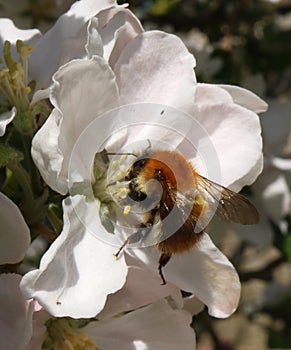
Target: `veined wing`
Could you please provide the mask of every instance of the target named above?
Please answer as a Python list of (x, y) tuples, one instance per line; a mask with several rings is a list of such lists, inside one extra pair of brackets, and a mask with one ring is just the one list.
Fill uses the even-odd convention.
[(203, 197), (207, 202), (209, 206), (208, 209), (209, 213), (215, 211), (215, 215), (227, 222), (233, 222), (245, 225), (256, 224), (259, 222), (259, 215), (257, 210), (253, 204), (244, 196), (232, 191), (227, 188), (220, 185), (196, 173), (197, 179), (197, 193)]

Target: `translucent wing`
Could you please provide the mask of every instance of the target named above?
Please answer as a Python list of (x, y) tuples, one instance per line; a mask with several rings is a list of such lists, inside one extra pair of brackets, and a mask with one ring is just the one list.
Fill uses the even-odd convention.
[(233, 222), (245, 225), (257, 224), (259, 220), (259, 214), (253, 204), (245, 197), (211, 181), (204, 177), (196, 173), (197, 183), (197, 194), (202, 196), (203, 199), (206, 200), (207, 204), (205, 211), (203, 220), (205, 221), (205, 217), (208, 217), (208, 223), (214, 214), (226, 222)]

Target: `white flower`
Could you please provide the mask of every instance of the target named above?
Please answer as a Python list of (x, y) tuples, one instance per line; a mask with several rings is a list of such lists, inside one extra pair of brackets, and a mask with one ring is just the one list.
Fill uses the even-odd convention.
[[(121, 45), (125, 45), (130, 38), (143, 31), (138, 19), (128, 10), (123, 6), (119, 6), (115, 0), (82, 0), (74, 3), (68, 12), (62, 15), (51, 29), (36, 43), (35, 50), (30, 58), (30, 65), (29, 70), (31, 78), (35, 80), (37, 84), (37, 90), (45, 88), (51, 85), (51, 79), (54, 73), (64, 64), (76, 58), (83, 58), (87, 56), (87, 49), (93, 55), (100, 55), (105, 57), (114, 61), (114, 57), (120, 49), (117, 42)], [(121, 37), (121, 42), (118, 41), (119, 37)]]
[[(185, 349), (193, 349), (195, 345), (195, 337), (194, 332), (190, 325), (192, 319), (191, 314), (183, 309), (183, 300), (178, 290), (172, 286), (164, 288), (157, 283), (158, 278), (147, 271), (137, 268), (130, 268), (126, 283), (122, 289), (114, 294), (110, 295), (103, 311), (95, 320), (80, 321), (66, 318), (52, 318), (45, 310), (40, 309), (34, 313), (33, 322), (33, 334), (27, 349), (35, 350), (40, 349), (65, 349), (75, 348), (110, 349), (117, 346), (122, 349), (144, 349), (148, 348), (161, 349), (177, 349), (178, 345)], [(169, 295), (171, 303), (163, 298)], [(201, 311), (195, 307), (192, 312)]]
[[(156, 283), (158, 278), (146, 271), (138, 268), (130, 268), (126, 283), (123, 289), (110, 296), (102, 314), (98, 315), (98, 320), (76, 320), (64, 318), (55, 318), (48, 314), (42, 307), (32, 300), (26, 302), (18, 286), (22, 276), (11, 274), (1, 274), (0, 279), (0, 339), (1, 347), (9, 350), (66, 349), (70, 349), (74, 347), (100, 349), (110, 349), (116, 341), (121, 349), (128, 349), (130, 345), (134, 349), (152, 348), (159, 349), (176, 349), (179, 344), (184, 349), (193, 349), (195, 342), (194, 332), (190, 325), (192, 320), (191, 314), (183, 309), (183, 299), (178, 290), (172, 286), (162, 287)], [(197, 307), (191, 310), (193, 313), (201, 311)], [(163, 300), (164, 296), (169, 296), (169, 301)]]
[[(128, 350), (130, 345), (132, 349), (142, 350), (145, 349), (154, 349), (161, 350), (181, 348), (187, 350), (195, 349), (195, 337), (194, 332), (190, 325), (192, 318), (190, 314), (182, 310), (175, 310), (165, 301), (161, 301), (154, 304), (147, 306), (142, 309), (134, 311), (118, 318), (108, 320), (95, 325), (91, 322), (85, 329), (100, 348), (106, 348), (110, 349), (118, 346), (120, 350)], [(112, 333), (112, 328), (115, 331)]]
[[(119, 49), (113, 60), (91, 55), (88, 45), (88, 59), (74, 60), (61, 67), (55, 75), (50, 99), (55, 109), (33, 140), (32, 155), (45, 181), (55, 190), (64, 194), (78, 182), (82, 184), (91, 183), (92, 179), (91, 168), (94, 155), (105, 146), (114, 152), (139, 142), (161, 143), (186, 154), (193, 166), (210, 179), (238, 191), (244, 186), (253, 182), (262, 169), (262, 150), (261, 131), (258, 116), (254, 113), (266, 110), (266, 104), (247, 90), (230, 86), (217, 86), (197, 84), (193, 70), (195, 62), (179, 38), (158, 31), (140, 33), (122, 46), (122, 40), (116, 42)], [(141, 249), (126, 249), (116, 262), (112, 257), (117, 248), (107, 243), (112, 239), (116, 243), (116, 237), (108, 232), (102, 224), (99, 214), (100, 202), (77, 191), (64, 201), (64, 230), (44, 256), (39, 269), (29, 273), (23, 278), (22, 289), (27, 297), (35, 297), (51, 314), (60, 316), (89, 317), (101, 311), (108, 295), (122, 288), (127, 274), (127, 265), (142, 265), (156, 272), (159, 253), (152, 247)], [(240, 283), (236, 272), (232, 265), (213, 244), (206, 233), (197, 246), (188, 253), (175, 255), (165, 269), (166, 281), (194, 294), (208, 306), (210, 314), (219, 317), (226, 317), (236, 310), (240, 292)]]
[(16, 205), (6, 196), (0, 192), (0, 223), (1, 227), (0, 244), (0, 264), (14, 264), (19, 262), (23, 259), (27, 249), (28, 249), (30, 242), (30, 231), (20, 211)]
[[(23, 278), (22, 283), (23, 290), (27, 297), (31, 294), (50, 313), (55, 316), (88, 317), (94, 316), (102, 310), (106, 301), (107, 295), (115, 292), (122, 287), (125, 282), (127, 271), (127, 267), (123, 258), (114, 262), (113, 255), (116, 249), (100, 241), (96, 241), (96, 238), (87, 232), (86, 229), (75, 214), (74, 206), (71, 205), (70, 197), (63, 202), (64, 216), (64, 227), (61, 235), (54, 242), (47, 253), (45, 253), (41, 261), (40, 270), (35, 270), (26, 274)], [(95, 213), (91, 211), (83, 211), (84, 216), (93, 220)], [(79, 205), (75, 199), (71, 199), (75, 201), (75, 206)], [(40, 271), (45, 273), (42, 278)]]
[[(21, 30), (15, 27), (12, 21), (8, 19), (0, 19), (0, 46), (5, 52), (4, 57), (10, 55), (10, 43), (11, 47), (11, 56), (19, 63), (17, 67), (13, 64), (9, 64), (6, 59), (6, 66), (0, 70), (0, 84), (7, 100), (2, 107), (7, 105), (7, 109), (0, 114), (0, 136), (4, 135), (6, 126), (13, 120), (18, 112), (24, 114), (29, 111), (33, 112), (28, 122), (29, 116), (25, 115), (21, 124), (29, 123), (23, 129), (32, 130), (35, 123), (34, 118), (37, 113), (35, 104), (49, 95), (49, 88), (52, 83), (52, 75), (64, 64), (76, 58), (86, 57), (88, 49), (92, 55), (101, 55), (114, 62), (116, 55), (122, 46), (131, 38), (143, 30), (137, 18), (123, 6), (118, 6), (115, 0), (104, 0), (100, 1), (90, 0), (82, 0), (73, 4), (69, 11), (62, 15), (51, 29), (43, 37), (37, 29)], [(17, 40), (21, 40), (27, 44), (34, 44), (25, 50), (25, 55), (18, 49), (19, 58), (16, 53)], [(35, 83), (35, 91), (31, 92), (29, 83), (32, 79)], [(10, 42), (9, 47), (4, 46), (5, 41)], [(34, 53), (30, 53), (34, 47)]]
[(30, 340), (32, 333), (32, 325), (33, 303), (32, 301), (26, 301), (23, 296), (19, 288), (19, 283), (21, 279), (21, 275), (11, 274), (1, 274), (0, 277), (0, 343), (2, 349), (13, 350), (23, 350)]
[[(22, 350), (29, 341), (32, 334), (32, 318), (33, 306), (31, 301), (26, 301), (23, 296), (19, 288), (21, 276), (16, 274), (3, 274), (0, 275), (0, 340), (1, 348), (9, 350)], [(0, 265), (11, 264), (16, 264), (22, 261), (29, 246), (30, 242), (30, 232), (18, 207), (7, 197), (0, 192), (0, 224), (1, 228), (0, 241)]]
[(264, 157), (264, 167), (262, 172), (255, 182), (251, 187), (252, 193), (252, 200), (259, 212), (260, 216), (260, 220), (259, 225), (248, 227), (233, 225), (233, 229), (241, 235), (245, 239), (261, 247), (272, 243), (274, 234), (274, 230), (270, 221), (279, 227), (282, 233), (286, 233), (288, 228), (286, 217), (290, 212), (291, 206), (290, 184), (288, 181), (288, 173), (290, 173), (291, 167), (290, 155), (285, 150), (288, 144), (288, 140), (290, 136), (291, 116), (291, 106), (289, 102), (272, 100), (268, 100), (269, 104), (269, 108), (267, 112), (263, 114), (261, 118), (262, 132), (264, 143), (264, 147), (263, 151)]
[[(22, 276), (15, 274), (3, 274), (0, 275), (0, 340), (1, 348), (9, 350), (22, 350), (25, 344), (27, 344), (32, 334), (32, 328), (31, 324), (33, 307), (31, 301), (26, 301), (20, 291), (19, 284)], [(0, 192), (0, 224), (1, 228), (0, 241), (0, 265), (11, 264), (16, 264), (22, 261), (30, 243), (30, 232), (18, 207), (7, 197)]]
[(264, 161), (265, 163), (264, 170), (253, 186), (254, 194), (259, 204), (264, 210), (268, 218), (269, 218), (281, 228), (283, 232), (286, 231), (286, 225), (283, 220), (290, 211), (291, 205), (291, 197), (289, 187), (286, 179), (285, 172), (291, 170), (291, 159), (284, 156), (284, 150), (287, 144), (290, 135), (291, 119), (291, 104), (287, 102), (270, 101), (270, 108), (261, 119), (264, 141)]

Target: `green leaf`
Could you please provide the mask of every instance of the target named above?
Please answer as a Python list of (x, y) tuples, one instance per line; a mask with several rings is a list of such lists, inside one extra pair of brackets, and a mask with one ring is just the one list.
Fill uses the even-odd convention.
[(25, 158), (24, 157), (23, 153), (9, 146), (4, 144), (0, 144), (0, 167), (4, 167), (13, 162), (18, 162)]

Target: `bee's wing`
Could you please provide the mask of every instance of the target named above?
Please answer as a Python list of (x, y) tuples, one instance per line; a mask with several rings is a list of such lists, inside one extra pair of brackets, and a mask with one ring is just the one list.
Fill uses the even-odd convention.
[[(196, 174), (197, 182), (197, 193), (201, 195), (207, 202), (207, 203), (211, 203), (208, 209), (215, 211), (215, 215), (227, 222), (229, 221), (245, 225), (254, 224), (258, 223), (259, 219), (259, 215), (256, 208), (254, 206), (248, 199), (243, 196), (228, 189), (198, 174)], [(208, 217), (210, 214), (208, 212)]]

